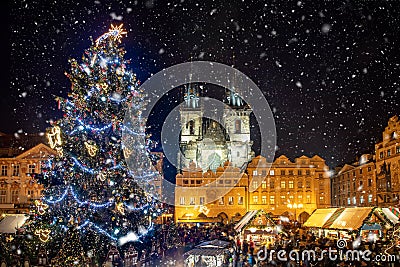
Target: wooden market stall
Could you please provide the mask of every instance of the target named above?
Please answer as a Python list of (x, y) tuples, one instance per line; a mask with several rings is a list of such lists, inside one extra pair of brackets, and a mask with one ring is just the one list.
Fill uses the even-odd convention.
[(200, 266), (205, 267), (216, 267), (223, 266), (226, 262), (230, 254), (229, 250), (232, 246), (230, 242), (219, 240), (213, 240), (211, 241), (203, 242), (184, 254), (185, 262), (185, 266), (192, 267)]

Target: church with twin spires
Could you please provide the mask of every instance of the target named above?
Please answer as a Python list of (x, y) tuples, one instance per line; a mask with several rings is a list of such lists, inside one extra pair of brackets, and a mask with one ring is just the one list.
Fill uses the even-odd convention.
[(223, 110), (222, 114), (213, 113), (212, 118), (203, 117), (206, 109), (208, 108), (201, 97), (204, 86), (190, 83), (184, 87), (182, 94), (184, 102), (181, 106), (180, 115), (181, 130), (180, 137), (180, 153), (178, 156), (178, 169), (183, 169), (194, 163), (204, 171), (210, 170), (215, 171), (227, 161), (231, 162), (232, 166), (242, 169), (246, 167), (247, 163), (255, 156), (252, 150), (252, 142), (250, 138), (250, 115), (251, 111), (250, 107), (246, 104), (235, 90), (226, 90), (223, 101), (226, 105)]

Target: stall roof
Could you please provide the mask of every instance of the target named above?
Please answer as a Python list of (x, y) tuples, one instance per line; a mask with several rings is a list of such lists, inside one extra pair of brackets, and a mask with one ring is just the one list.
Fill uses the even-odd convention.
[(343, 211), (343, 209), (333, 208), (329, 208), (327, 209), (318, 209), (314, 211), (304, 224), (304, 226), (309, 227), (322, 228), (324, 225), (326, 228), (326, 224), (335, 213), (339, 213), (336, 211)]
[(226, 248), (230, 246), (231, 244), (231, 243), (226, 241), (215, 239), (215, 240), (203, 242), (196, 246), (198, 248), (218, 248), (216, 249), (222, 248)]
[(398, 209), (394, 208), (382, 208), (382, 211), (385, 215), (390, 221), (393, 225), (394, 225), (400, 222), (400, 218), (399, 217), (400, 215)]
[(22, 226), (28, 218), (28, 217), (23, 214), (7, 214), (0, 222), (0, 233), (16, 233), (16, 228), (18, 228)]
[(248, 212), (247, 212), (239, 222), (235, 225), (234, 229), (238, 232), (240, 232), (244, 226), (245, 227), (248, 224), (251, 219), (252, 218), (253, 218), (256, 213), (257, 215), (258, 210), (252, 210)]
[[(251, 224), (258, 226), (267, 226), (271, 225), (275, 226), (276, 224), (264, 210), (254, 210), (247, 212), (239, 222), (234, 227), (235, 231), (240, 232), (248, 225)], [(258, 218), (257, 220), (255, 219)]]
[(211, 256), (215, 256), (222, 255), (226, 252), (226, 249), (209, 249), (195, 248), (189, 251), (184, 254), (184, 257), (187, 257), (191, 255)]
[(362, 226), (366, 218), (373, 212), (374, 208), (372, 207), (359, 207), (357, 208), (346, 208), (328, 228), (334, 229), (353, 230), (360, 229)]

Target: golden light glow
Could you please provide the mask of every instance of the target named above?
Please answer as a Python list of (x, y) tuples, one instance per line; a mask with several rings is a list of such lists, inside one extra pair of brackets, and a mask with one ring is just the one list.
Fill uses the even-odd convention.
[(93, 157), (95, 156), (98, 150), (98, 147), (96, 145), (92, 145), (87, 142), (84, 143), (87, 150), (90, 156)]
[(50, 146), (53, 150), (56, 146), (60, 146), (62, 145), (61, 134), (61, 130), (59, 126), (54, 126), (56, 127), (51, 128), (47, 134), (47, 136), (49, 143)]
[(46, 242), (49, 240), (49, 236), (51, 232), (50, 230), (46, 229), (38, 229), (40, 230), (35, 230), (35, 236), (36, 234), (39, 238), (41, 240), (39, 241)]
[(45, 214), (46, 210), (46, 208), (47, 210), (49, 206), (47, 204), (41, 203), (43, 202), (39, 200), (35, 200), (35, 204), (37, 208), (38, 213), (41, 215)]
[(11, 235), (8, 237), (6, 237), (6, 242), (12, 242), (14, 239), (15, 238)]
[(125, 159), (129, 158), (132, 153), (132, 151), (130, 149), (126, 148), (124, 148), (123, 151)]
[(124, 205), (123, 202), (119, 202), (121, 203), (117, 203), (116, 206), (116, 210), (122, 214), (123, 215), (125, 215)]
[(121, 42), (121, 38), (124, 37), (122, 36), (127, 34), (127, 32), (122, 28), (123, 26), (123, 24), (118, 25), (120, 26), (115, 26), (111, 24), (111, 29), (106, 33), (100, 36), (96, 41), (96, 46), (98, 46), (100, 42), (106, 39), (111, 36), (114, 40), (114, 41)]

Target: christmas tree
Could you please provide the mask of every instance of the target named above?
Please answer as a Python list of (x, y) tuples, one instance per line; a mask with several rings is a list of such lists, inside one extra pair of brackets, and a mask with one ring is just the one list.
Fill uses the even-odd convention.
[[(126, 130), (123, 122), (127, 106), (137, 119), (139, 129), (128, 129), (140, 135), (144, 135), (143, 126), (146, 122), (140, 118), (140, 112), (146, 107), (145, 94), (140, 91), (135, 75), (127, 69), (128, 61), (124, 60), (125, 50), (120, 46), (121, 38), (126, 34), (121, 26), (112, 26), (109, 31), (98, 38), (84, 54), (80, 62), (74, 59), (70, 59), (71, 69), (66, 75), (72, 84), (68, 99), (57, 98), (59, 107), (64, 113), (63, 118), (53, 123), (47, 132), (49, 145), (58, 153), (43, 163), (43, 182), (47, 187), (41, 200), (34, 203), (30, 220), (25, 227), (27, 239), (32, 249), (45, 245), (51, 257), (58, 255), (61, 259), (72, 258), (72, 266), (83, 266), (82, 257), (89, 257), (93, 261), (104, 259), (110, 244), (123, 245), (129, 242), (141, 241), (149, 237), (153, 229), (152, 220), (162, 212), (162, 206), (153, 196), (146, 193), (136, 182), (142, 179), (128, 169), (125, 157), (135, 157), (135, 153), (148, 154), (151, 144), (134, 144), (138, 147), (122, 148), (122, 132)], [(63, 243), (71, 233), (81, 240), (86, 256), (75, 250), (76, 242)], [(143, 163), (145, 168), (148, 163)]]

